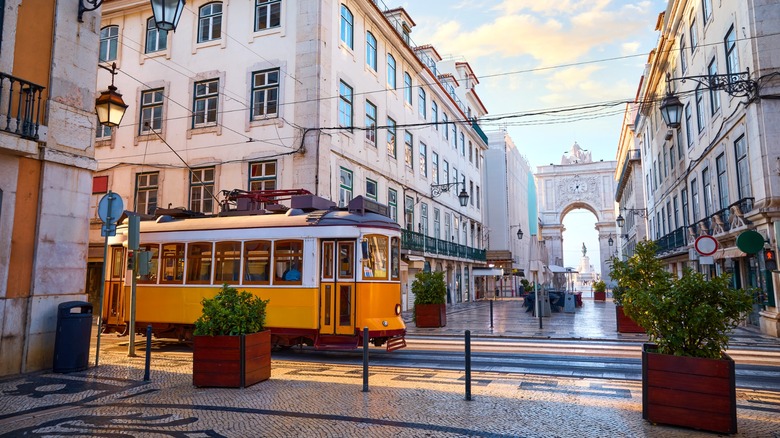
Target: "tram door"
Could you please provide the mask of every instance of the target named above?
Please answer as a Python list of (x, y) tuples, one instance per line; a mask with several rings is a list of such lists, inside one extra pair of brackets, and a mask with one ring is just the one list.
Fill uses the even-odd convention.
[(355, 241), (323, 240), (322, 244), (320, 302), (320, 334), (354, 335), (355, 317)]
[(125, 271), (124, 260), (124, 249), (121, 247), (111, 247), (111, 263), (109, 267), (109, 277), (106, 284), (105, 293), (105, 304), (107, 312), (104, 314), (105, 318), (105, 322), (109, 325), (124, 324), (123, 317), (122, 307), (124, 303), (123, 288), (123, 283)]

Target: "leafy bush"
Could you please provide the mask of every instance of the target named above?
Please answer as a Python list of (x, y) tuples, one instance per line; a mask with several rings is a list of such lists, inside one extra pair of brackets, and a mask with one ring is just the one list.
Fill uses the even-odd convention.
[(416, 273), (415, 279), (412, 284), (412, 291), (415, 295), (414, 305), (431, 304), (445, 304), (446, 300), (446, 286), (444, 280), (444, 272), (421, 272)]
[(593, 283), (593, 291), (596, 292), (605, 292), (606, 290), (606, 284), (603, 280), (599, 280)]
[(206, 335), (210, 336), (225, 335), (236, 335), (256, 333), (264, 330), (267, 300), (263, 300), (256, 296), (245, 291), (239, 291), (225, 283), (214, 298), (204, 298), (201, 302), (203, 309), (202, 314), (195, 322), (195, 335)]
[(622, 301), (626, 288), (619, 284), (614, 287), (613, 286), (612, 293), (613, 301), (616, 306), (622, 306)]
[(743, 314), (751, 310), (752, 297), (749, 291), (732, 289), (728, 274), (708, 279), (702, 274), (686, 269), (679, 280), (665, 270), (662, 262), (656, 258), (656, 246), (654, 242), (642, 241), (637, 244), (635, 255), (624, 261), (613, 258), (612, 276), (624, 289), (621, 297), (624, 313), (647, 331), (650, 341), (657, 344), (659, 353), (693, 357), (720, 358), (728, 343), (728, 332), (737, 326)]

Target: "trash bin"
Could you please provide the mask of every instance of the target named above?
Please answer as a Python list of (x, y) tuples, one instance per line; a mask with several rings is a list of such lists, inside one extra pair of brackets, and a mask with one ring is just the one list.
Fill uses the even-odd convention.
[(82, 371), (88, 368), (93, 308), (92, 303), (80, 301), (70, 301), (59, 304), (58, 309), (53, 365), (53, 371), (59, 373)]

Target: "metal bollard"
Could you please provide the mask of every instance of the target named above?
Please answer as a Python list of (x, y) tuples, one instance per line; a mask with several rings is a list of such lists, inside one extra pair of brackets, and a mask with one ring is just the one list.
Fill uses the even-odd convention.
[(465, 333), (465, 397), (466, 401), (472, 401), (471, 392), (471, 365), (470, 330), (466, 330)]
[(145, 364), (144, 381), (150, 381), (150, 370), (151, 350), (152, 326), (148, 324), (146, 331), (146, 349)]
[(490, 327), (492, 330), (493, 326), (493, 300), (490, 300)]
[(369, 375), (368, 365), (369, 355), (368, 349), (369, 333), (369, 329), (366, 327), (364, 327), (363, 334), (363, 388), (362, 392), (369, 392), (369, 385), (368, 381)]

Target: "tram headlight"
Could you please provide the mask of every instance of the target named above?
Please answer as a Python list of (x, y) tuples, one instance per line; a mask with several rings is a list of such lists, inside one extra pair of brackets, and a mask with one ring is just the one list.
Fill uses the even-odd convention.
[(395, 313), (396, 315), (400, 315), (401, 313), (401, 306), (400, 304), (396, 304), (395, 307)]
[(383, 319), (382, 324), (385, 327), (389, 326), (388, 325), (388, 321), (384, 320)]

